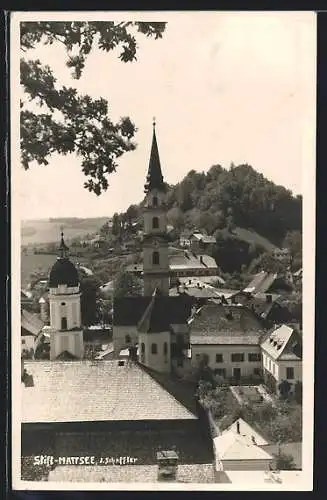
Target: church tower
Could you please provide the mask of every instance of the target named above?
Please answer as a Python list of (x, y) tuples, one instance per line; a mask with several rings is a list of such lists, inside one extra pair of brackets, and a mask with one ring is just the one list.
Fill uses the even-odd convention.
[(49, 281), (50, 328), (50, 359), (54, 360), (61, 356), (72, 359), (81, 359), (84, 353), (83, 336), (83, 331), (81, 323), (80, 289), (78, 273), (74, 265), (68, 258), (68, 248), (64, 242), (63, 233), (61, 233), (61, 242), (59, 248), (59, 255), (50, 272)]
[(153, 134), (151, 151), (148, 172), (145, 187), (144, 226), (143, 251), (143, 264), (144, 296), (151, 296), (156, 289), (162, 295), (169, 295), (169, 269), (166, 206), (165, 200), (166, 196), (166, 187), (163, 178), (161, 168), (155, 128), (156, 124), (153, 121)]

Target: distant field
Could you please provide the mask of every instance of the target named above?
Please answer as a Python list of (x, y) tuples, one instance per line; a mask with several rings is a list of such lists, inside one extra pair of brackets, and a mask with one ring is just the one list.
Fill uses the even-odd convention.
[(90, 234), (97, 232), (108, 219), (107, 217), (98, 217), (100, 218), (78, 219), (51, 219), (22, 221), (21, 226), (21, 245), (26, 245), (41, 244), (46, 243), (57, 242), (60, 238), (61, 227), (64, 227), (65, 238), (68, 240), (75, 237), (82, 237), (89, 233)]
[[(21, 253), (21, 282), (22, 288), (26, 287), (30, 280), (30, 274), (34, 272), (39, 272), (48, 275), (49, 271), (56, 260), (56, 255), (44, 254), (28, 254), (28, 255)], [(74, 263), (75, 259), (72, 256), (71, 259)]]
[(32, 254), (28, 255), (22, 254), (21, 257), (21, 281), (23, 289), (28, 284), (31, 272), (43, 272), (47, 274), (54, 263), (56, 259), (55, 255), (44, 254), (36, 255)]

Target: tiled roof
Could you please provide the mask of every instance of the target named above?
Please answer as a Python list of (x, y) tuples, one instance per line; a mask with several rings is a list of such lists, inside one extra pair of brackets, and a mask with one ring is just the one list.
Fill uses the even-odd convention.
[(297, 333), (293, 328), (286, 325), (281, 325), (270, 333), (265, 339), (262, 344), (262, 349), (274, 359), (295, 359), (301, 360), (301, 354), (294, 349), (293, 342), (296, 346), (300, 345), (301, 341), (300, 337)]
[(264, 332), (259, 322), (252, 313), (248, 309), (241, 306), (227, 306), (215, 304), (207, 304), (202, 307), (199, 312), (195, 315), (190, 323), (191, 331), (192, 335), (197, 336), (234, 336), (236, 337), (245, 335), (256, 337)]
[(63, 362), (47, 361), (29, 362), (25, 361), (26, 372), (33, 377), (34, 387), (23, 387), (22, 402), (22, 421), (39, 423), (58, 422), (74, 422), (99, 421), (193, 419), (197, 418), (189, 411), (138, 365), (132, 364), (118, 365), (118, 361), (77, 361)]
[(205, 287), (189, 286), (185, 287), (185, 289), (182, 285), (181, 287), (175, 287), (170, 289), (169, 291), (169, 295), (172, 296), (178, 296), (182, 293), (185, 293), (190, 296), (201, 298), (211, 298), (216, 297), (216, 299), (218, 295), (217, 290), (212, 287)]
[(171, 329), (171, 325), (178, 324), (186, 324), (191, 314), (192, 306), (194, 302), (188, 295), (182, 295), (173, 297), (154, 294), (138, 325), (139, 332), (146, 333), (153, 333), (165, 331), (169, 331)]
[(255, 439), (256, 444), (260, 446), (267, 445), (268, 443), (258, 432), (245, 421), (241, 418), (239, 418), (233, 422), (230, 427), (223, 432), (232, 431), (237, 434), (237, 425), (239, 425), (240, 434), (244, 437), (246, 437), (252, 444), (252, 435)]
[(253, 444), (249, 438), (236, 433), (234, 430), (227, 430), (213, 440), (219, 459), (223, 461), (234, 460), (240, 461), (243, 460), (271, 460), (272, 456), (260, 447), (260, 446)]
[[(64, 482), (84, 482), (133, 483), (158, 483), (158, 466), (153, 464), (149, 465), (127, 465), (119, 467), (111, 466), (64, 466), (58, 467), (50, 472), (48, 480), (53, 482), (57, 481)], [(215, 473), (213, 464), (179, 464), (176, 479), (174, 483), (215, 483)]]
[(27, 332), (31, 335), (37, 336), (40, 332), (44, 326), (44, 322), (35, 314), (29, 312), (22, 308), (21, 313), (21, 329), (26, 331)]
[(277, 278), (277, 274), (269, 273), (262, 271), (257, 274), (256, 274), (252, 280), (249, 284), (243, 291), (246, 292), (254, 294), (261, 292), (262, 293), (266, 292)]
[(209, 335), (203, 336), (195, 335), (191, 335), (190, 341), (192, 345), (260, 345), (260, 335), (250, 335), (234, 336), (234, 335), (230, 337), (226, 335), (218, 336), (220, 335)]

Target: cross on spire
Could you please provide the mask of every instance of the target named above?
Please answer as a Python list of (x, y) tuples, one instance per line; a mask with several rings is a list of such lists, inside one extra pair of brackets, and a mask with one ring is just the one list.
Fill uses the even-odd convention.
[(59, 249), (60, 254), (60, 258), (66, 258), (68, 253), (69, 248), (67, 246), (64, 241), (64, 237), (63, 226), (61, 226), (61, 239)]

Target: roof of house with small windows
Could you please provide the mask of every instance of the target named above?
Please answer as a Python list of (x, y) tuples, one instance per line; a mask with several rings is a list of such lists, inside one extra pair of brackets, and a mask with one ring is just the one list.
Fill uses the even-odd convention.
[(232, 305), (225, 306), (220, 304), (211, 303), (203, 306), (193, 315), (189, 323), (191, 331), (191, 343), (204, 344), (218, 344), (222, 343), (235, 344), (259, 344), (260, 339), (264, 332), (260, 323), (250, 310), (242, 306)]
[(294, 328), (287, 325), (281, 325), (270, 332), (261, 345), (262, 349), (274, 360), (302, 360), (302, 347), (301, 338), (297, 331)]

